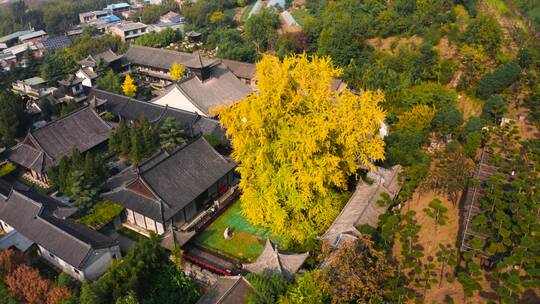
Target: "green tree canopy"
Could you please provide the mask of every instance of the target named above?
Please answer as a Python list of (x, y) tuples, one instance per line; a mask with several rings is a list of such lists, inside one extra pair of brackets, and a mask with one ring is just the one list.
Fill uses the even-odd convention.
[(23, 135), (29, 121), (29, 118), (25, 111), (24, 103), (21, 98), (8, 91), (0, 92), (0, 134), (5, 145), (9, 146), (14, 144), (15, 137), (16, 138)]
[(63, 49), (50, 52), (45, 54), (41, 68), (41, 77), (51, 82), (56, 82), (63, 79), (77, 71), (78, 67), (74, 57), (67, 50)]

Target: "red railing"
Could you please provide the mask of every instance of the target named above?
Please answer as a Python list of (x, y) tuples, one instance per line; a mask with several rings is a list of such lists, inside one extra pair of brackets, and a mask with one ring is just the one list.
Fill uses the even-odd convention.
[(184, 252), (183, 256), (185, 259), (191, 262), (201, 266), (215, 273), (225, 276), (230, 276), (231, 274), (230, 270), (223, 270), (207, 263), (194, 257), (190, 256), (185, 253)]

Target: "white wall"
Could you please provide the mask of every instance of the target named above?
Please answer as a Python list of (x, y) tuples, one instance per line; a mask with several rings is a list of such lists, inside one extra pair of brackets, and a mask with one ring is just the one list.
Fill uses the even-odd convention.
[(115, 247), (96, 250), (94, 251), (92, 256), (87, 263), (88, 265), (83, 271), (86, 279), (92, 281), (100, 277), (108, 268), (111, 264), (113, 259), (117, 259), (121, 258), (121, 255), (119, 246), (113, 246)]
[(40, 255), (46, 260), (74, 278), (80, 281), (86, 280), (85, 279), (83, 272), (78, 269), (77, 269), (50, 252), (46, 249), (40, 245), (38, 245)]
[(84, 79), (82, 83), (84, 87), (85, 86), (88, 87), (92, 87), (92, 83), (91, 79), (84, 74), (80, 69), (76, 74), (77, 77), (80, 78)]
[(11, 231), (15, 229), (3, 221), (1, 219), (0, 221), (0, 225), (3, 230), (7, 233), (11, 232)]
[(207, 117), (207, 115), (200, 110), (194, 105), (191, 102), (181, 91), (176, 88), (174, 88), (165, 95), (152, 101), (153, 103), (165, 106), (167, 105), (170, 107), (187, 111), (191, 112), (195, 112), (202, 116)]
[(157, 233), (159, 235), (163, 234), (164, 232), (163, 224), (154, 220), (143, 215), (126, 208), (127, 222), (128, 222), (133, 225), (135, 225), (142, 228), (143, 229), (153, 231)]
[(74, 267), (53, 254), (43, 247), (38, 245), (40, 255), (49, 262), (74, 278), (80, 281), (88, 280), (92, 281), (100, 277), (108, 268), (114, 258), (121, 258), (120, 249), (118, 245), (108, 248), (101, 249), (93, 251), (92, 255), (86, 263), (87, 267), (81, 270)]

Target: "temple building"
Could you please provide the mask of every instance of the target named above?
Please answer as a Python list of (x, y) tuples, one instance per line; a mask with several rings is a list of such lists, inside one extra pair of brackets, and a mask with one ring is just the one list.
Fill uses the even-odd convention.
[[(229, 60), (213, 59), (204, 57), (197, 53), (187, 53), (170, 50), (131, 45), (123, 57), (123, 64), (127, 71), (135, 71), (139, 72), (145, 76), (147, 80), (152, 82), (154, 86), (165, 87), (173, 83), (172, 78), (168, 72), (173, 64), (179, 64), (185, 68), (186, 72), (185, 78), (190, 79), (196, 77), (201, 84), (200, 89), (205, 90), (205, 86), (216, 86), (215, 82), (228, 82), (219, 86), (227, 86), (226, 89), (236, 91), (240, 94), (247, 95), (253, 90), (252, 82), (255, 75), (255, 64), (241, 62)], [(233, 94), (230, 91), (226, 94)], [(243, 83), (245, 87), (241, 86)]]
[(120, 204), (126, 208), (124, 216), (124, 226), (145, 235), (151, 231), (156, 233), (164, 238), (171, 237), (175, 245), (183, 245), (195, 234), (194, 225), (207, 214), (211, 214), (211, 210), (218, 209), (223, 197), (228, 195), (237, 181), (234, 176), (235, 163), (216, 152), (205, 139), (201, 137), (170, 152), (162, 151), (137, 167), (129, 167), (114, 177), (108, 180), (103, 186), (106, 192), (101, 196), (105, 199)]
[(26, 177), (45, 186), (49, 184), (46, 172), (52, 166), (58, 164), (63, 157), (71, 155), (74, 148), (82, 153), (86, 152), (106, 142), (109, 136), (111, 126), (100, 117), (92, 108), (86, 106), (71, 113), (50, 122), (38, 129), (30, 131), (26, 136), (23, 141), (13, 147), (8, 153), (8, 159), (24, 168)]
[[(71, 207), (46, 195), (30, 189), (12, 189), (7, 193), (0, 193), (0, 228), (7, 233), (0, 241), (0, 245), (13, 240), (25, 239), (28, 244), (23, 250), (37, 249), (37, 254), (56, 267), (79, 281), (90, 280), (95, 280), (105, 272), (114, 259), (120, 259), (121, 255), (119, 245), (116, 241), (84, 225), (76, 223), (71, 217), (78, 209)], [(21, 249), (19, 240), (15, 246)]]

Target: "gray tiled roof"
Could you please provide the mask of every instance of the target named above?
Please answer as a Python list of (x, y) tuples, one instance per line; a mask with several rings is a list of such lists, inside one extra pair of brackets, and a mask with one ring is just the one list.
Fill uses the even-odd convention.
[(209, 118), (200, 116), (196, 113), (168, 107), (137, 100), (129, 97), (97, 89), (92, 89), (89, 100), (94, 97), (106, 101), (105, 108), (109, 111), (123, 119), (134, 121), (140, 119), (142, 113), (150, 122), (161, 123), (168, 117), (176, 118), (175, 119), (189, 136), (196, 136), (200, 134), (208, 135), (212, 135), (225, 140), (225, 132), (220, 126), (219, 121)]
[(197, 107), (207, 115), (212, 108), (220, 106), (231, 104), (247, 96), (252, 93), (251, 89), (234, 75), (224, 64), (219, 64), (211, 68), (211, 77), (203, 82), (198, 77), (192, 77), (178, 84), (178, 86)]
[(378, 217), (386, 211), (387, 206), (381, 206), (376, 202), (380, 199), (383, 192), (387, 193), (393, 200), (398, 193), (401, 187), (398, 179), (401, 166), (397, 165), (390, 168), (377, 167), (368, 173), (368, 177), (373, 181), (372, 185), (362, 181), (359, 182), (355, 191), (343, 209), (327, 231), (320, 238), (333, 246), (337, 245), (343, 235), (346, 234), (358, 235), (359, 233), (355, 227), (366, 224), (376, 228)]
[(90, 79), (96, 79), (98, 76), (92, 69), (88, 68), (83, 68), (81, 69), (83, 73), (87, 75)]
[(95, 67), (100, 61), (102, 58), (106, 63), (110, 64), (122, 58), (123, 57), (122, 55), (118, 55), (111, 50), (112, 49), (107, 49), (107, 50), (96, 54), (90, 55), (84, 59), (78, 62), (81, 64), (87, 66)]
[(256, 66), (254, 63), (250, 63), (231, 60), (227, 60), (223, 59), (222, 62), (224, 64), (230, 69), (233, 74), (240, 78), (247, 79), (253, 79), (255, 76), (256, 70)]
[(246, 264), (244, 266), (248, 271), (258, 273), (269, 272), (274, 273), (278, 273), (287, 277), (293, 277), (303, 264), (309, 255), (309, 253), (295, 254), (288, 254), (280, 253), (277, 246), (267, 239), (264, 250), (254, 263)]
[[(124, 58), (130, 63), (143, 66), (153, 67), (165, 70), (167, 70), (175, 63), (188, 67), (196, 67), (201, 66), (196, 54), (175, 51), (163, 49), (140, 46), (134, 45), (130, 45), (127, 51), (124, 55)], [(204, 66), (210, 65), (217, 60), (206, 58), (201, 58)]]
[[(137, 172), (137, 177), (130, 180), (131, 173), (121, 172), (125, 176), (123, 185), (103, 194), (104, 198), (123, 205), (128, 208), (161, 222), (159, 198), (165, 203), (163, 213), (166, 220), (172, 217), (229, 172), (235, 168), (236, 164), (226, 159), (214, 150), (205, 139), (202, 137), (170, 153), (164, 152), (166, 156), (158, 154), (141, 165), (136, 169), (131, 168), (125, 169)], [(127, 186), (136, 180), (141, 180), (159, 199), (153, 198), (138, 194), (128, 189)], [(113, 185), (119, 182), (111, 179), (105, 185)], [(152, 161), (157, 157), (160, 161)]]
[(70, 154), (75, 146), (80, 152), (84, 152), (104, 142), (108, 139), (111, 127), (103, 120), (99, 116), (94, 110), (87, 106), (84, 107), (58, 119), (50, 122), (41, 128), (30, 132), (22, 143), (18, 144), (9, 152), (9, 159), (21, 165), (34, 170), (39, 168), (38, 172), (45, 170), (52, 164), (58, 162), (61, 158)]
[(65, 219), (64, 216), (73, 213), (70, 207), (43, 194), (34, 191), (12, 190), (7, 199), (0, 200), (0, 218), (29, 239), (45, 248), (52, 253), (76, 268), (84, 268), (86, 262), (94, 250), (109, 247), (116, 245), (115, 241), (83, 225), (75, 223), (72, 219)]
[(230, 277), (220, 277), (217, 281), (195, 304), (241, 304), (248, 303), (248, 296), (253, 290), (251, 285), (243, 276), (234, 276)]
[(21, 30), (23, 31), (18, 31), (8, 35), (1, 37), (0, 38), (0, 43), (3, 43), (20, 37), (34, 32), (33, 30)]

